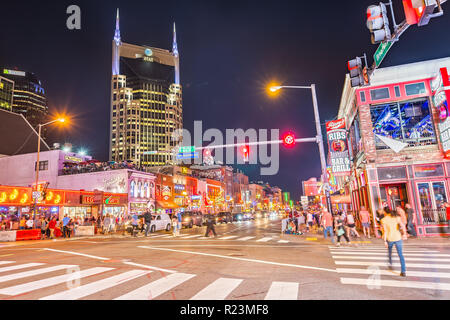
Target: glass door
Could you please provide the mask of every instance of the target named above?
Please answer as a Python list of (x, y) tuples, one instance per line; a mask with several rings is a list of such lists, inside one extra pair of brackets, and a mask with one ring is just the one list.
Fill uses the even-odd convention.
[(418, 189), (421, 208), (423, 219), (423, 224), (429, 224), (442, 223), (446, 221), (445, 209), (444, 204), (447, 201), (446, 190), (444, 182), (440, 181), (441, 182), (425, 182), (417, 184)]

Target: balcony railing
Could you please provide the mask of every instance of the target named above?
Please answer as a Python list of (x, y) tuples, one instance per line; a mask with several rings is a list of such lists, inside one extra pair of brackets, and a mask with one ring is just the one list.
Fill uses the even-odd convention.
[(424, 225), (435, 224), (445, 224), (447, 223), (446, 210), (444, 209), (426, 209), (422, 210), (423, 219), (423, 223)]

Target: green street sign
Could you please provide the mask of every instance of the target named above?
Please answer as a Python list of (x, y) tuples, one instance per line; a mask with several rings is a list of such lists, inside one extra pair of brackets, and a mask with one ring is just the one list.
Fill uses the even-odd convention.
[(179, 147), (179, 152), (177, 153), (194, 153), (195, 151), (195, 146), (188, 146), (186, 147)]
[(393, 44), (393, 42), (387, 42), (385, 43), (381, 43), (378, 48), (374, 55), (374, 59), (377, 69), (381, 64), (381, 63), (385, 57), (388, 51), (389, 51)]

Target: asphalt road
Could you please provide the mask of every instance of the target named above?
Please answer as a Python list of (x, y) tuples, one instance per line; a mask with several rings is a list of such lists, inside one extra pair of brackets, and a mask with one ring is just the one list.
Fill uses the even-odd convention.
[(280, 235), (280, 220), (259, 219), (255, 221), (215, 226), (219, 237), (204, 239), (205, 227), (183, 228), (181, 237), (173, 238), (170, 233), (158, 232), (148, 237), (117, 236), (74, 239), (67, 241), (42, 241), (8, 244), (0, 243), (0, 299), (7, 300), (67, 299), (106, 300), (120, 299), (133, 300), (265, 300), (283, 300), (336, 299), (340, 300), (381, 299), (395, 300), (414, 299), (427, 300), (450, 299), (450, 247), (441, 244), (419, 243), (405, 243), (405, 254), (407, 265), (407, 278), (399, 277), (399, 265), (391, 272), (386, 267), (386, 250), (379, 242), (373, 241), (337, 248), (317, 235), (318, 241), (308, 241), (306, 236), (288, 238)]

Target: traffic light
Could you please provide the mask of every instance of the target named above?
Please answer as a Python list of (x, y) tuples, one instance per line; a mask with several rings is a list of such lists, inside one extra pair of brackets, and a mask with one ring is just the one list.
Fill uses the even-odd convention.
[(367, 66), (363, 66), (362, 59), (358, 57), (354, 59), (349, 61), (348, 62), (348, 69), (350, 73), (351, 85), (351, 87), (356, 87), (360, 86), (367, 85), (370, 83), (369, 75)]
[(246, 145), (242, 147), (241, 150), (242, 156), (243, 154), (244, 163), (249, 162), (249, 147)]
[[(423, 26), (428, 24), (431, 18), (439, 16), (443, 14), (442, 8), (438, 4), (436, 0), (403, 0), (403, 5), (407, 23), (411, 25), (417, 24), (419, 26)], [(434, 10), (439, 6), (439, 13), (433, 14)]]
[(283, 145), (287, 148), (291, 148), (295, 146), (296, 142), (295, 140), (296, 140), (295, 136), (292, 132), (288, 132), (283, 135), (282, 140)]
[(372, 44), (376, 44), (391, 39), (391, 32), (389, 26), (389, 22), (386, 8), (386, 4), (381, 3), (378, 5), (373, 5), (368, 7), (367, 12), (367, 26), (371, 33), (371, 40)]

